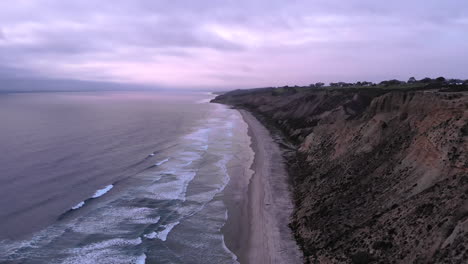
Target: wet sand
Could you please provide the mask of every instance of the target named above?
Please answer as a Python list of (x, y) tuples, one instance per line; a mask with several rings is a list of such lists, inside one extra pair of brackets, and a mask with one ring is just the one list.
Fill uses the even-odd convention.
[(288, 226), (293, 208), (287, 180), (287, 174), (284, 162), (278, 144), (274, 142), (268, 130), (253, 116), (247, 111), (239, 110), (248, 126), (248, 133), (250, 137), (253, 160), (250, 170), (245, 168), (245, 164), (240, 164), (246, 160), (233, 160), (228, 169), (231, 177), (230, 182), (225, 190), (225, 202), (228, 208), (228, 220), (223, 230), (227, 247), (236, 254), (240, 263), (302, 263), (302, 255), (296, 243)]

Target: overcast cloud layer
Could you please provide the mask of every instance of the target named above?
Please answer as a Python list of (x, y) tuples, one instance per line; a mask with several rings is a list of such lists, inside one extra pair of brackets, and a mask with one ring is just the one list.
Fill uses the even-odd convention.
[(468, 78), (468, 1), (464, 0), (298, 0), (294, 1), (260, 0), (207, 1), (109, 0), (16, 0), (0, 2), (0, 78), (23, 78), (33, 76), (52, 78), (144, 83), (177, 88), (225, 88), (300, 85), (316, 82), (369, 80), (374, 81), (393, 78), (406, 79), (414, 74), (417, 78), (439, 76)]

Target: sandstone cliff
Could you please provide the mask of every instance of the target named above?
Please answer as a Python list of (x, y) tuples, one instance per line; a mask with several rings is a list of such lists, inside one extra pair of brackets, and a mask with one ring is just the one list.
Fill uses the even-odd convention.
[(468, 92), (463, 89), (453, 91), (441, 89), (421, 90), (399, 90), (370, 88), (366, 89), (304, 90), (298, 92), (293, 89), (279, 92), (274, 88), (245, 91), (236, 91), (219, 96), (213, 101), (251, 110), (269, 127), (278, 129), (294, 147), (292, 151), (286, 151), (292, 181), (295, 209), (291, 225), (297, 240), (304, 252), (307, 263), (467, 263), (468, 259)]

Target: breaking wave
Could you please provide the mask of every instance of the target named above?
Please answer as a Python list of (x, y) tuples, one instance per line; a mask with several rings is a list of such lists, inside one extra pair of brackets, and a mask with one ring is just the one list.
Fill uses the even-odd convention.
[(99, 189), (88, 199), (84, 201), (82, 201), (77, 204), (70, 209), (72, 210), (76, 210), (84, 206), (86, 202), (87, 201), (98, 198), (102, 196), (111, 190), (114, 186), (112, 183), (111, 185), (107, 185), (107, 186), (101, 189)]

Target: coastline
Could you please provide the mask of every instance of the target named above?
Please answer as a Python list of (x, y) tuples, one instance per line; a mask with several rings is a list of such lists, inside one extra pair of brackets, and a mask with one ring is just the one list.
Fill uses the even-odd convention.
[(268, 131), (252, 114), (244, 110), (238, 110), (248, 127), (248, 132), (253, 159), (250, 169), (246, 170), (237, 160), (229, 166), (228, 171), (231, 178), (229, 183), (225, 190), (224, 200), (228, 210), (228, 219), (222, 230), (225, 236), (226, 246), (237, 256), (240, 263), (302, 263), (302, 254), (293, 237), (292, 232), (288, 226), (293, 209), (292, 197), (289, 188), (287, 171), (281, 150)]

